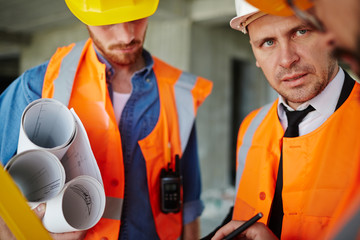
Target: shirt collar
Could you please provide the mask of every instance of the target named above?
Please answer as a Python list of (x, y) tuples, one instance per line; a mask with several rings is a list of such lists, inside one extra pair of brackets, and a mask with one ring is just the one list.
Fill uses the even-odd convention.
[[(143, 50), (142, 54), (145, 60), (145, 67), (134, 73), (137, 74), (144, 74), (145, 78), (150, 73), (153, 67), (154, 62), (149, 52), (144, 49)], [(106, 78), (107, 82), (109, 82), (113, 76), (115, 72), (114, 68), (112, 66), (105, 58), (105, 57), (100, 54), (94, 46), (94, 48), (96, 53), (99, 61), (104, 64), (105, 64), (106, 68), (105, 73), (106, 71)]]
[[(296, 110), (302, 110), (306, 108), (310, 105), (314, 107), (316, 111), (322, 115), (329, 117), (335, 110), (341, 91), (344, 82), (345, 76), (344, 71), (339, 66), (339, 70), (337, 74), (334, 78), (326, 87), (322, 92), (315, 97), (304, 103), (299, 106)], [(278, 113), (279, 117), (286, 116), (283, 107), (279, 104), (283, 103), (285, 107), (291, 111), (295, 110), (285, 103), (285, 101), (283, 97), (279, 95), (278, 108)]]

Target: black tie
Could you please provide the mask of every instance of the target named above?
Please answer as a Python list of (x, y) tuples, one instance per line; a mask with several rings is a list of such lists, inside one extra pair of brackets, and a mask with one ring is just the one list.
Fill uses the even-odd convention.
[[(268, 223), (269, 227), (272, 231), (279, 239), (281, 238), (282, 222), (284, 213), (283, 212), (282, 192), (283, 184), (283, 173), (282, 154), (282, 150), (281, 152), (277, 178), (275, 192), (274, 197), (271, 208)], [(287, 116), (288, 122), (288, 126), (284, 134), (284, 137), (295, 137), (299, 136), (299, 130), (298, 125), (307, 114), (315, 109), (310, 105), (306, 109), (299, 111), (290, 111), (283, 105)]]

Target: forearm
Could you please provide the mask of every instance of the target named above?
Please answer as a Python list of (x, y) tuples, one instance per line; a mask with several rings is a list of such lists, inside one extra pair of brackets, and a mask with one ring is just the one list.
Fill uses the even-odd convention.
[(198, 218), (193, 221), (185, 225), (184, 226), (182, 237), (182, 240), (196, 240), (200, 239), (200, 222), (199, 218)]

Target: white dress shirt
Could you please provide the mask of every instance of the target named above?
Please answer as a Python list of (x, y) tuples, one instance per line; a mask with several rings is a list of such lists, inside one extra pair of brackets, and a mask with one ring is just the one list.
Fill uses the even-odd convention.
[[(326, 87), (321, 93), (312, 99), (300, 105), (296, 110), (302, 110), (306, 108), (311, 104), (315, 109), (315, 111), (310, 112), (302, 121), (299, 125), (299, 136), (307, 134), (313, 131), (319, 127), (332, 115), (335, 110), (341, 91), (344, 82), (345, 76), (344, 72), (340, 67), (336, 76)], [(284, 130), (287, 128), (288, 123), (285, 111), (280, 104), (284, 104), (289, 111), (294, 111), (285, 101), (282, 96), (279, 95), (278, 107), (277, 107), (279, 119)]]

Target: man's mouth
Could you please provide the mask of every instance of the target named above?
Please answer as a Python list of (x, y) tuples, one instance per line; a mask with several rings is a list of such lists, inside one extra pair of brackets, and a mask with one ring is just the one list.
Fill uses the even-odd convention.
[(302, 73), (300, 74), (295, 74), (284, 76), (282, 79), (282, 81), (294, 81), (299, 79), (307, 75), (307, 73)]
[(131, 43), (127, 44), (120, 44), (112, 45), (108, 48), (111, 50), (117, 50), (126, 52), (127, 51), (131, 51), (136, 48), (139, 44), (138, 41), (132, 41)]

